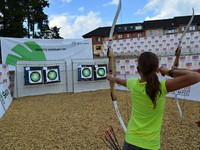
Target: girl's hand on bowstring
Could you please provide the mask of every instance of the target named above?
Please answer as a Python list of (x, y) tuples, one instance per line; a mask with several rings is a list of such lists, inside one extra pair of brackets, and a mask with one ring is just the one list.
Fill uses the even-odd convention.
[(161, 66), (158, 70), (161, 74), (163, 76), (168, 75), (168, 74), (170, 70), (167, 68), (163, 66)]

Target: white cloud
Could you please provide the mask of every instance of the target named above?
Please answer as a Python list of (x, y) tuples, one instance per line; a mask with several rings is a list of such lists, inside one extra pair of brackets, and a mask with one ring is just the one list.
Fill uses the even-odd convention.
[(73, 0), (62, 0), (64, 2), (69, 3)]
[(160, 2), (162, 2), (162, 0), (151, 0), (150, 2), (146, 4), (143, 8), (138, 10), (136, 13), (137, 14), (143, 14), (147, 12), (148, 11), (155, 9), (156, 6), (159, 6)]
[(68, 14), (57, 15), (51, 16), (49, 18), (49, 26), (51, 27), (55, 26), (60, 27), (60, 36), (66, 39), (79, 39), (83, 37), (81, 36), (95, 29), (100, 26), (102, 26), (102, 21), (100, 17), (99, 18), (99, 13), (93, 12), (92, 11), (87, 14), (88, 15), (75, 16)]
[(111, 2), (104, 4), (104, 6), (111, 5), (118, 5), (119, 1), (120, 0), (111, 0)]
[(140, 14), (146, 14), (150, 12), (151, 11), (153, 11), (154, 16), (147, 16), (145, 20), (149, 20), (160, 19), (172, 18), (176, 16), (182, 16), (191, 15), (192, 13), (192, 8), (194, 8), (195, 12), (195, 14), (199, 14), (200, 10), (200, 8), (197, 4), (199, 3), (199, 0), (150, 0), (143, 8), (138, 10), (136, 13), (137, 15)]
[(84, 7), (81, 7), (77, 9), (81, 12), (84, 12)]

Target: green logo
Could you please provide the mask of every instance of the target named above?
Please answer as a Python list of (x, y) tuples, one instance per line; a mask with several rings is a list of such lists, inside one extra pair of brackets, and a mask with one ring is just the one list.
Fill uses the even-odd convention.
[(28, 47), (25, 47), (20, 44), (18, 44), (11, 49), (11, 50), (17, 54), (17, 56), (12, 54), (8, 54), (7, 58), (6, 59), (6, 64), (12, 65), (15, 66), (17, 61), (22, 60), (26, 60), (41, 61), (46, 60), (46, 58), (44, 52), (43, 52), (41, 47), (35, 42), (31, 41), (23, 43)]
[(5, 101), (1, 93), (0, 95), (0, 101), (3, 103), (1, 104), (5, 104)]

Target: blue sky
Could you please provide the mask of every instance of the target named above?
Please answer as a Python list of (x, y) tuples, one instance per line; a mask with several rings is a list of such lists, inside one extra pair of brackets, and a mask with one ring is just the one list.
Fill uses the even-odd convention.
[[(82, 39), (82, 35), (83, 35), (99, 27), (106, 26), (111, 26), (113, 20), (117, 9), (118, 4), (118, 0), (49, 0), (50, 5), (49, 8), (45, 8), (45, 13), (48, 15), (50, 27), (56, 26), (61, 28), (60, 33), (61, 37), (68, 39)], [(142, 22), (145, 20), (152, 20), (161, 19), (172, 18), (176, 16), (182, 16), (191, 15), (193, 7), (195, 10), (195, 15), (200, 14), (200, 7), (199, 0), (122, 0), (122, 6), (120, 14), (118, 19), (117, 24), (133, 23)]]

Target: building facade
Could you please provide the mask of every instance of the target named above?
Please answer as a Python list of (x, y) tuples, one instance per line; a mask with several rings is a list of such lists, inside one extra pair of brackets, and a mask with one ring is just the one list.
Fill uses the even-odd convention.
[[(113, 39), (114, 40), (121, 40), (132, 39), (137, 38), (138, 39), (146, 37), (154, 37), (166, 35), (179, 34), (183, 33), (191, 17), (192, 16), (178, 16), (180, 17), (169, 18), (171, 19), (156, 20), (146, 21), (138, 23), (120, 24), (116, 25), (114, 30)], [(93, 49), (93, 55), (99, 57), (102, 52), (103, 52), (105, 48), (104, 43), (106, 41), (108, 41), (109, 34), (111, 27), (100, 27), (96, 29), (84, 35), (83, 34), (83, 38), (90, 38), (92, 39)], [(196, 32), (200, 31), (200, 15), (195, 15), (191, 25), (190, 26), (187, 32)]]

